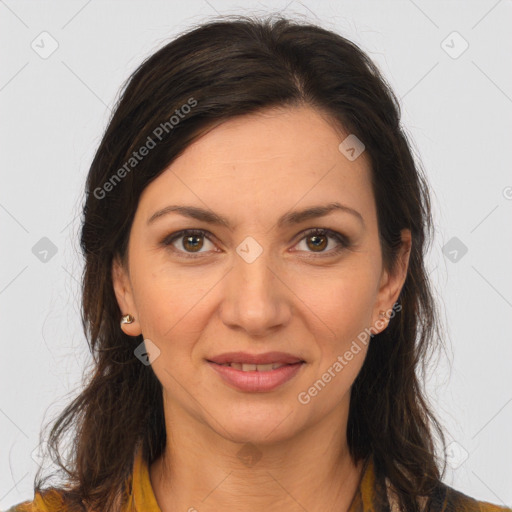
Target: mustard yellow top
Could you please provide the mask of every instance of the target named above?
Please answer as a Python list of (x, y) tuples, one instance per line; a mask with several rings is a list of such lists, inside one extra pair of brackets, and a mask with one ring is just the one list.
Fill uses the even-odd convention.
[[(393, 494), (393, 489), (388, 479), (376, 474), (372, 456), (365, 463), (360, 483), (348, 512), (400, 512)], [(478, 501), (463, 494), (442, 483), (435, 492), (427, 498), (423, 498), (420, 502), (425, 512), (512, 512), (512, 508), (503, 507), (484, 502)], [(143, 460), (142, 452), (139, 447), (134, 458), (133, 469), (127, 486), (129, 490), (128, 499), (120, 512), (161, 512), (152, 489), (147, 463)], [(49, 491), (44, 498), (38, 492), (34, 500), (21, 503), (10, 508), (7, 512), (66, 512), (66, 508), (58, 491)]]

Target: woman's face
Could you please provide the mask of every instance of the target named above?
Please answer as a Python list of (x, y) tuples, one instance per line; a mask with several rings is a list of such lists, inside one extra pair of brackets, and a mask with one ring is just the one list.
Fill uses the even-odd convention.
[[(136, 322), (122, 327), (127, 334), (144, 336), (155, 374), (163, 386), (166, 411), (176, 421), (196, 422), (233, 441), (269, 442), (288, 439), (321, 421), (346, 421), (351, 387), (367, 355), (365, 328), (377, 334), (388, 324), (378, 319), (380, 309), (390, 313), (405, 279), (410, 239), (404, 230), (403, 267), (391, 276), (383, 268), (377, 228), (376, 208), (371, 188), (369, 162), (364, 152), (354, 160), (338, 148), (347, 135), (334, 128), (319, 112), (305, 107), (266, 111), (233, 119), (219, 125), (196, 141), (142, 192), (130, 234), (127, 268), (113, 264), (114, 285), (121, 312), (133, 314)], [(237, 360), (279, 351), (302, 362), (280, 368), (222, 367), (210, 361), (233, 351), (247, 354), (226, 359)], [(267, 363), (278, 362), (282, 358), (271, 354)], [(348, 209), (336, 208), (320, 211), (336, 203)], [(314, 227), (329, 231), (308, 234)], [(199, 232), (178, 234), (185, 229)], [(299, 213), (317, 208), (308, 215)]]

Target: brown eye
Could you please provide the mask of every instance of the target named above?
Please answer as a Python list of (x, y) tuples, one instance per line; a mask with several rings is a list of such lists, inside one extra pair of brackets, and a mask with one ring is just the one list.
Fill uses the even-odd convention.
[(188, 251), (189, 250), (193, 251), (191, 252), (196, 252), (202, 248), (203, 244), (203, 242), (201, 236), (197, 235), (190, 235), (188, 236), (182, 237), (183, 239), (182, 244), (184, 249)]
[[(322, 228), (315, 228), (307, 231), (302, 238), (299, 243), (305, 242), (305, 249), (298, 252), (315, 253), (319, 256), (332, 256), (351, 246), (350, 239), (338, 232)], [(163, 239), (160, 243), (164, 246), (169, 247), (180, 256), (195, 258), (210, 252), (208, 250), (203, 251), (205, 240), (214, 247), (214, 245), (210, 238), (209, 233), (203, 230), (196, 230), (190, 229), (180, 231), (172, 234)], [(338, 243), (333, 247), (326, 250), (330, 245), (331, 239)]]
[[(329, 256), (337, 254), (344, 249), (349, 247), (351, 244), (349, 239), (340, 233), (328, 229), (320, 228), (314, 228), (307, 231), (299, 243), (305, 241), (306, 251), (304, 252), (317, 253), (321, 255)], [(325, 250), (330, 245), (330, 240), (334, 240), (337, 244), (333, 243), (331, 249)]]
[(307, 237), (307, 240), (311, 241), (311, 245), (308, 244), (308, 247), (312, 248), (315, 252), (317, 250), (322, 251), (327, 246), (328, 242), (328, 237), (323, 235), (311, 235)]
[(211, 245), (212, 243), (204, 230), (183, 230), (167, 237), (162, 241), (162, 245), (172, 247), (174, 251), (185, 257), (192, 257), (199, 256), (209, 251), (201, 251), (202, 248), (203, 250), (205, 238)]

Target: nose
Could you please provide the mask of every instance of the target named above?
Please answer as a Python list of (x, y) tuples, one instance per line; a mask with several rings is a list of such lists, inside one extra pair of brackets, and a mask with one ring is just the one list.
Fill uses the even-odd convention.
[(283, 327), (290, 321), (292, 308), (290, 302), (293, 295), (285, 278), (274, 263), (267, 257), (267, 253), (264, 251), (255, 261), (249, 262), (237, 255), (234, 260), (234, 264), (224, 281), (223, 299), (220, 308), (220, 315), (224, 324), (233, 329), (244, 330), (249, 336), (262, 337), (271, 334)]

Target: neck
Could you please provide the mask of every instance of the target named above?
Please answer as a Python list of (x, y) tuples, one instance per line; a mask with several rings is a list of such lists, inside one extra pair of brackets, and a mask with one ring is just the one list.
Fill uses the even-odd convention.
[[(190, 511), (215, 512), (242, 508), (246, 512), (269, 510), (312, 512), (330, 510), (348, 511), (362, 477), (363, 461), (354, 462), (349, 453), (345, 433), (346, 429), (340, 430), (339, 409), (335, 421), (323, 421), (289, 439), (266, 443), (237, 443), (227, 439), (203, 424), (189, 417), (180, 417), (180, 421), (173, 421), (164, 452), (149, 468), (151, 482), (156, 499), (162, 512)], [(169, 414), (176, 420), (178, 410)], [(165, 425), (171, 425), (168, 417)]]

